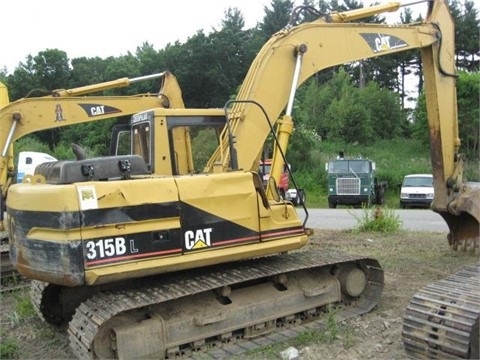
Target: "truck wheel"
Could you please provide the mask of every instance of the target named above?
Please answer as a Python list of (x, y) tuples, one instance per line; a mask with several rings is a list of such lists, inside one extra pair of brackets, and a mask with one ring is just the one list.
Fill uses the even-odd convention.
[(329, 202), (329, 208), (335, 209), (336, 208), (336, 204), (331, 202)]
[(379, 205), (383, 205), (384, 203), (384, 190), (383, 188), (379, 190), (377, 195), (376, 204)]
[(304, 190), (302, 189), (300, 189), (299, 192), (298, 200), (297, 201), (297, 205), (305, 205), (306, 201), (306, 194)]

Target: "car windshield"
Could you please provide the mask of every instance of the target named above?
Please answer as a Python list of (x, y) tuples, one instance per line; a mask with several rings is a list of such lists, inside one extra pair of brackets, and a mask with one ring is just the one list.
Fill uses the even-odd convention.
[(421, 176), (423, 177), (407, 177), (404, 179), (403, 186), (410, 187), (432, 187), (433, 185), (433, 178), (431, 177)]

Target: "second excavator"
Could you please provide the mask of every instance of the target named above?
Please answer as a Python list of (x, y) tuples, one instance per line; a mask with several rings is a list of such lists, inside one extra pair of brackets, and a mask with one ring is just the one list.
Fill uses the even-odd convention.
[[(128, 116), (150, 108), (165, 107), (184, 108), (181, 90), (174, 75), (168, 72), (133, 78), (125, 78), (69, 89), (58, 89), (53, 91), (48, 95), (37, 97), (25, 97), (10, 103), (7, 87), (0, 83), (0, 147), (2, 151), (0, 155), (0, 230), (1, 274), (2, 280), (17, 275), (9, 259), (8, 236), (4, 215), (6, 208), (6, 199), (10, 186), (18, 182), (19, 169), (14, 166), (14, 152), (13, 145), (16, 140), (30, 133), (48, 129), (65, 127), (87, 122), (98, 121)], [(148, 81), (155, 79), (160, 79), (161, 86), (158, 92), (154, 92), (127, 96), (99, 95), (103, 91), (126, 87), (136, 83)], [(29, 182), (32, 177), (26, 177)]]
[[(478, 239), (473, 230), (479, 219), (478, 207), (467, 206), (466, 198), (477, 199), (473, 188), (462, 179), (463, 159), (460, 154), (456, 115), (453, 22), (447, 6), (442, 0), (432, 1), (424, 24), (395, 26), (382, 24), (348, 23), (381, 12), (398, 10), (397, 3), (329, 15), (312, 22), (287, 27), (274, 35), (261, 49), (251, 66), (235, 100), (228, 102), (224, 109), (174, 109), (156, 108), (133, 115), (129, 127), (131, 154), (49, 163), (37, 167), (34, 181), (10, 186), (7, 198), (7, 220), (10, 237), (10, 255), (16, 269), (33, 280), (33, 301), (42, 317), (53, 323), (69, 323), (68, 329), (72, 350), (78, 358), (167, 358), (188, 357), (193, 352), (222, 347), (224, 343), (266, 335), (280, 328), (293, 326), (320, 318), (329, 304), (340, 306), (344, 316), (353, 316), (369, 311), (378, 303), (383, 287), (383, 270), (376, 259), (307, 247), (312, 230), (307, 227), (308, 211), (303, 222), (292, 203), (280, 198), (277, 185), (293, 125), (292, 112), (296, 89), (311, 76), (328, 67), (411, 49), (421, 49), (427, 96), (435, 189), (434, 210), (440, 212), (449, 225), (453, 244)], [(271, 174), (265, 188), (257, 172), (264, 143), (270, 133), (276, 141)], [(212, 144), (211, 154), (205, 155), (205, 149)], [(412, 336), (411, 342), (422, 341)]]

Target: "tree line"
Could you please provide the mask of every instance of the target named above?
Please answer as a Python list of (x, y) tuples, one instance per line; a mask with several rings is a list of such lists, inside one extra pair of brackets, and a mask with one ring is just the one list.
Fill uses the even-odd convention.
[[(222, 107), (237, 91), (258, 51), (271, 35), (282, 28), (290, 21), (294, 6), (292, 0), (272, 0), (269, 6), (265, 6), (263, 19), (254, 28), (246, 29), (242, 12), (236, 8), (228, 8), (218, 27), (207, 34), (200, 29), (184, 42), (177, 41), (157, 50), (148, 41), (138, 46), (135, 52), (117, 57), (69, 58), (66, 52), (59, 49), (47, 49), (35, 55), (30, 54), (9, 74), (0, 68), (0, 81), (7, 85), (11, 101), (27, 96), (41, 96), (60, 88), (72, 88), (127, 77), (131, 78), (169, 70), (176, 76), (181, 86), (186, 106), (195, 108)], [(421, 94), (413, 111), (406, 106), (410, 96), (405, 85), (406, 77), (414, 75), (420, 95), (423, 83), (419, 50), (405, 52), (367, 60), (323, 71), (305, 83), (299, 90), (294, 109), (296, 127), (289, 152), (297, 163), (308, 165), (308, 157), (304, 154), (306, 145), (313, 147), (322, 140), (365, 143), (394, 137), (428, 139), (424, 106)], [(480, 21), (473, 1), (448, 1), (456, 27), (456, 65), (459, 72), (458, 85), (459, 123), (465, 152), (478, 152), (478, 135), (480, 131), (479, 97)], [(69, 148), (70, 142), (80, 142), (95, 155), (106, 155), (111, 131), (114, 121), (81, 124), (72, 129), (55, 129), (32, 135), (27, 142), (29, 147), (45, 146), (51, 152)], [(309, 21), (323, 14), (360, 8), (364, 5), (357, 0), (304, 0), (303, 5), (307, 8), (316, 8), (316, 12), (302, 12), (298, 21)], [(156, 85), (153, 80), (134, 84), (127, 88), (108, 90), (108, 95), (127, 95), (150, 92)], [(421, 21), (421, 17), (414, 18), (410, 9), (404, 8), (400, 15), (400, 24)], [(361, 21), (380, 23), (386, 21), (383, 16), (377, 15)]]

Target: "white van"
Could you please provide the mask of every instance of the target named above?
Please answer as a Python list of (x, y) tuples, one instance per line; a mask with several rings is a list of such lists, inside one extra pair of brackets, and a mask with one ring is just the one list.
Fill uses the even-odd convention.
[(25, 175), (34, 175), (35, 167), (41, 163), (53, 161), (57, 161), (57, 159), (53, 157), (48, 154), (40, 152), (28, 151), (21, 151), (18, 156), (17, 173), (17, 183), (21, 183)]
[(404, 177), (401, 188), (400, 197), (400, 208), (415, 207), (429, 207), (434, 197), (433, 176), (432, 174), (412, 174)]

